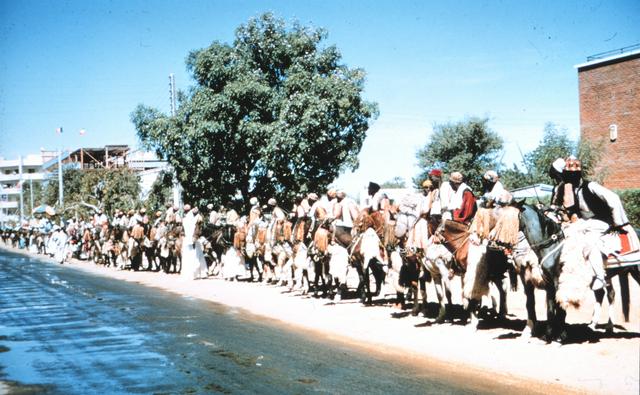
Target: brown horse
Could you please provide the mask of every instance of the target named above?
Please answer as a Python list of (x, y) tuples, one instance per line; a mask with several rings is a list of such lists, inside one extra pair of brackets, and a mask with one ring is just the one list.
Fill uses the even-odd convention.
[[(359, 276), (358, 292), (362, 303), (370, 304), (373, 296), (379, 296), (386, 275), (384, 268), (388, 261), (386, 251), (382, 243), (385, 231), (385, 221), (384, 214), (378, 211), (371, 213), (366, 209), (361, 211), (359, 215), (354, 222), (354, 230), (356, 234), (349, 248), (351, 265), (356, 268)], [(375, 292), (372, 293), (370, 289), (370, 275), (373, 275), (376, 287)]]
[(487, 272), (486, 267), (486, 247), (479, 245), (470, 242), (470, 236), (469, 227), (465, 224), (449, 220), (445, 220), (438, 232), (438, 236), (443, 244), (451, 253), (454, 257), (455, 263), (453, 268), (454, 272), (462, 276), (463, 292), (464, 303), (468, 314), (472, 319), (474, 325), (477, 325), (477, 308), (479, 307), (482, 296), (488, 294), (488, 284), (485, 289)]

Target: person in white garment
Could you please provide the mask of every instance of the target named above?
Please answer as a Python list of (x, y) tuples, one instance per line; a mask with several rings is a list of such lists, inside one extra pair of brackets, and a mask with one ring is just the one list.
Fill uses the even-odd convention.
[(68, 237), (64, 229), (58, 226), (54, 226), (54, 233), (51, 235), (54, 249), (54, 258), (58, 263), (63, 264), (66, 259), (66, 246)]
[(573, 194), (572, 199), (564, 199), (573, 201), (573, 206), (566, 207), (572, 222), (582, 222), (579, 224), (586, 232), (587, 245), (598, 247), (591, 249), (588, 259), (596, 275), (596, 281), (600, 281), (602, 286), (605, 282), (605, 262), (608, 256), (614, 256), (624, 253), (634, 252), (640, 250), (640, 244), (634, 229), (630, 224), (619, 196), (615, 193), (596, 182), (587, 180), (583, 177), (580, 160), (572, 158), (567, 158), (563, 174), (564, 183), (572, 185)]
[(354, 200), (347, 196), (345, 192), (341, 190), (337, 190), (336, 195), (337, 200), (334, 209), (334, 215), (333, 215), (336, 220), (335, 225), (345, 228), (345, 231), (350, 232), (353, 226), (353, 222), (356, 218), (358, 214), (358, 208), (356, 203)]
[[(206, 263), (204, 265), (204, 271), (200, 261), (197, 247), (198, 241), (197, 230), (198, 222), (201, 218), (196, 209), (192, 210), (190, 205), (186, 204), (183, 209), (184, 215), (182, 222), (184, 233), (181, 255), (182, 261), (181, 276), (186, 279), (193, 280), (207, 276)], [(201, 244), (199, 249), (202, 249)], [(201, 260), (204, 260), (203, 255)]]
[(482, 179), (483, 193), (480, 204), (483, 207), (492, 207), (496, 204), (501, 205), (510, 203), (502, 200), (509, 195), (499, 178), (499, 175), (493, 170), (489, 170), (484, 173)]

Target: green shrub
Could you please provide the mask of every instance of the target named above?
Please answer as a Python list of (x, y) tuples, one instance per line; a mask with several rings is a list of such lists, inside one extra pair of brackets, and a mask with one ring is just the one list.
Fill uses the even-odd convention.
[(629, 189), (627, 190), (617, 191), (623, 203), (626, 213), (631, 224), (636, 228), (640, 228), (640, 189)]

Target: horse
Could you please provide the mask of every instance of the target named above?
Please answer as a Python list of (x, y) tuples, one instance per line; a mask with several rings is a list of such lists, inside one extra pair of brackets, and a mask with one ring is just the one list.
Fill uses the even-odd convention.
[[(338, 292), (338, 299), (342, 298), (346, 284), (346, 279), (348, 259), (346, 254), (342, 255), (346, 258), (339, 262), (334, 260), (334, 265), (331, 267), (332, 257), (331, 251), (341, 247), (346, 252), (343, 247), (333, 246), (329, 243), (332, 237), (331, 226), (330, 222), (323, 222), (313, 234), (313, 239), (307, 250), (307, 255), (311, 260), (313, 267), (314, 281), (313, 279), (314, 297), (321, 288), (324, 296), (336, 297), (333, 291), (334, 286), (341, 291)], [(350, 243), (350, 239), (346, 244)], [(335, 227), (333, 231), (335, 233)]]
[(431, 276), (421, 272), (420, 254), (423, 250), (418, 253), (420, 247), (422, 247), (419, 241), (424, 238), (420, 231), (425, 229), (419, 219), (416, 209), (420, 205), (417, 199), (422, 197), (418, 195), (409, 195), (397, 206), (391, 206), (390, 217), (385, 230), (383, 243), (391, 262), (391, 270), (389, 274), (393, 279), (393, 284), (396, 290), (397, 302), (404, 309), (405, 292), (409, 291), (413, 296), (413, 306), (411, 314), (415, 316), (420, 312), (420, 295), (422, 295), (422, 305), (426, 306), (427, 295), (426, 290), (426, 279)]
[[(406, 222), (412, 226), (401, 225), (400, 228), (396, 227), (396, 235), (401, 234), (404, 228), (407, 228), (408, 238), (406, 243), (408, 251), (412, 251), (412, 255), (421, 264), (423, 269), (433, 281), (440, 306), (438, 315), (435, 322), (440, 323), (444, 322), (449, 308), (452, 304), (451, 295), (451, 278), (454, 273), (461, 274), (461, 271), (455, 271), (454, 259), (452, 254), (443, 244), (439, 243), (434, 235), (441, 220), (436, 217), (430, 217), (427, 219), (416, 219), (415, 223)], [(422, 302), (426, 304), (426, 288), (425, 290)], [(424, 276), (421, 276), (422, 284), (424, 286)], [(397, 219), (404, 223), (401, 216)]]
[[(245, 256), (248, 263), (251, 282), (254, 278), (254, 270), (257, 274), (257, 281), (262, 282), (265, 271), (269, 274), (271, 270), (267, 268), (269, 263), (264, 261), (264, 256), (265, 252), (267, 231), (266, 224), (261, 222), (248, 225), (246, 233), (246, 239)], [(264, 278), (265, 281), (270, 279)]]
[[(361, 302), (365, 304), (371, 304), (373, 296), (379, 296), (386, 274), (384, 268), (388, 263), (387, 254), (381, 243), (381, 236), (383, 235), (385, 223), (383, 215), (379, 211), (371, 214), (365, 209), (359, 215), (354, 222), (354, 228), (356, 235), (352, 240), (349, 247), (349, 258), (351, 265), (355, 267), (359, 276), (359, 281), (357, 292), (360, 296)], [(373, 275), (376, 287), (375, 292), (372, 293), (370, 289), (370, 275)]]
[(146, 270), (151, 271), (159, 271), (161, 268), (157, 258), (158, 252), (158, 242), (156, 238), (158, 227), (152, 226), (145, 235), (142, 245), (143, 253), (147, 261), (147, 266)]
[[(547, 318), (547, 325), (544, 336), (548, 342), (555, 341), (563, 342), (567, 336), (565, 321), (566, 315), (566, 307), (573, 304), (577, 307), (578, 303), (566, 297), (558, 297), (558, 291), (562, 282), (571, 281), (572, 273), (563, 270), (564, 265), (573, 264), (580, 264), (587, 265), (584, 261), (584, 242), (578, 234), (567, 238), (558, 220), (554, 220), (544, 212), (532, 206), (522, 204), (520, 219), (520, 227), (532, 249), (538, 258), (539, 269), (532, 272), (532, 279), (535, 284), (544, 288), (546, 292)], [(596, 298), (596, 305), (590, 326), (593, 330), (599, 318), (600, 306), (606, 293), (605, 289), (594, 290)], [(527, 297), (528, 321), (535, 325), (536, 318), (534, 304), (533, 293), (531, 293), (531, 300)], [(610, 314), (607, 326), (608, 331), (613, 329)], [(613, 301), (611, 296), (609, 300), (611, 306)]]
[(203, 243), (205, 256), (205, 260), (207, 261), (208, 269), (210, 275), (216, 276), (221, 273), (222, 257), (232, 246), (241, 251), (244, 247), (244, 230), (237, 230), (236, 226), (228, 224), (214, 226), (209, 224), (203, 230), (203, 235), (205, 239)]
[(160, 266), (165, 273), (175, 272), (173, 273), (180, 273), (181, 269), (181, 260), (180, 258), (182, 245), (181, 226), (174, 226), (167, 230), (164, 235), (159, 241), (158, 248), (159, 246), (159, 254)]
[[(477, 327), (478, 321), (477, 310), (480, 305), (481, 298), (489, 293), (489, 288), (487, 278), (488, 274), (486, 258), (487, 247), (483, 244), (470, 242), (470, 236), (469, 227), (465, 224), (449, 220), (444, 220), (437, 232), (437, 236), (441, 243), (450, 251), (454, 258), (452, 270), (462, 275), (463, 297), (463, 304), (467, 313), (467, 317), (471, 317), (472, 327)], [(506, 300), (505, 296), (500, 298), (502, 301)]]
[(129, 258), (131, 269), (135, 271), (139, 271), (142, 265), (143, 255), (143, 247), (138, 239), (133, 237), (129, 237), (127, 244), (127, 253)]

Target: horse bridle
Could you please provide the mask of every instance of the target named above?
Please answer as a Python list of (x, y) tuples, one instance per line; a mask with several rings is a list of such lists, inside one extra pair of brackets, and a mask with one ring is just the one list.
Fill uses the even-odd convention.
[(564, 239), (564, 234), (562, 230), (563, 229), (561, 229), (554, 233), (546, 239), (538, 243), (531, 245), (530, 245), (532, 249), (537, 250), (547, 248), (556, 243)]

